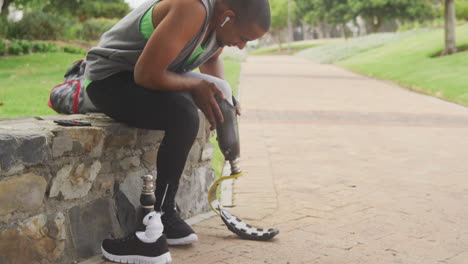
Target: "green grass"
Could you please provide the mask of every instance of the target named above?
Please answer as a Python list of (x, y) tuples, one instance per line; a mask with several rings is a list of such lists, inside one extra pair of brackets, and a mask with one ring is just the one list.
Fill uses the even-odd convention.
[[(56, 113), (47, 106), (48, 97), (52, 88), (63, 81), (63, 76), (66, 70), (75, 61), (84, 57), (80, 54), (56, 53), (37, 53), (21, 56), (12, 56), (1, 58), (0, 69), (0, 119), (24, 116), (51, 115)], [(240, 69), (240, 61), (232, 59), (225, 59), (226, 77), (237, 93), (238, 79)]]
[(288, 53), (288, 44), (286, 43), (282, 44), (282, 48), (280, 51), (278, 45), (270, 46), (253, 50), (253, 51), (249, 52), (250, 55), (281, 55), (294, 54), (300, 51), (323, 45), (323, 43), (304, 43), (301, 42), (297, 43), (292, 43), (290, 49), (291, 53)]
[(228, 81), (232, 88), (233, 92), (233, 93), (236, 97), (238, 93), (239, 78), (241, 67), (241, 61), (237, 59), (227, 58), (223, 60), (225, 71), (226, 80)]
[(0, 119), (22, 116), (41, 115), (50, 115), (56, 113), (47, 106), (48, 96), (52, 88), (63, 81), (63, 76), (66, 70), (73, 61), (83, 58), (83, 55), (60, 53), (37, 53), (33, 54), (20, 56), (12, 56), (1, 58), (0, 69)]
[(296, 54), (298, 55), (320, 63), (334, 63), (373, 49), (407, 38), (429, 31), (426, 29), (415, 30), (395, 33), (385, 33), (373, 34), (361, 37), (350, 39), (313, 48), (304, 50)]
[[(430, 57), (444, 49), (444, 34), (443, 30), (435, 30), (429, 32), (418, 34), (412, 37), (403, 39), (381, 47), (361, 53), (348, 59), (338, 62), (337, 64), (366, 75), (393, 81), (411, 89), (438, 97), (464, 105), (468, 105), (468, 51), (458, 53), (453, 55), (432, 58)], [(457, 27), (457, 46), (464, 47), (468, 46), (468, 25)]]

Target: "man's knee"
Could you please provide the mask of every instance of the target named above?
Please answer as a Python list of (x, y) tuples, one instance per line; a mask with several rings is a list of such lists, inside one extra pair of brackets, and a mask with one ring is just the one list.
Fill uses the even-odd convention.
[(228, 101), (232, 103), (231, 101), (232, 99), (232, 92), (230, 84), (225, 80), (224, 80), (217, 78), (216, 78), (215, 82), (214, 82), (217, 87), (221, 90)]

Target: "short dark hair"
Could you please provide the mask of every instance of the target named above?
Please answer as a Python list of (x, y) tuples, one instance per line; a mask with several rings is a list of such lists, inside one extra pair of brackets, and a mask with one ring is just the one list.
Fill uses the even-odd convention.
[(260, 26), (263, 30), (268, 31), (270, 26), (271, 21), (270, 14), (270, 6), (268, 0), (222, 0), (226, 5), (227, 7), (232, 9), (236, 14), (237, 18), (240, 22), (246, 24), (246, 23), (256, 24)]

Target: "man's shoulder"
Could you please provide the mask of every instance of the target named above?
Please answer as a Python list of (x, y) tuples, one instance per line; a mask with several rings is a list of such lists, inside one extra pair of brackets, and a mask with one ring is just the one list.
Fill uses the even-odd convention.
[(177, 10), (189, 13), (195, 15), (206, 15), (206, 9), (204, 5), (201, 0), (171, 0), (173, 7), (177, 8)]

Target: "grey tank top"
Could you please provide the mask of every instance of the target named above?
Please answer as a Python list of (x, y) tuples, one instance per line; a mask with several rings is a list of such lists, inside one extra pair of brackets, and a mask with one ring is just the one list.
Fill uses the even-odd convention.
[[(137, 61), (145, 46), (147, 41), (140, 32), (140, 22), (146, 11), (154, 5), (158, 0), (148, 0), (127, 15), (108, 31), (103, 34), (97, 47), (90, 49), (86, 57), (87, 65), (85, 72), (85, 78), (92, 81), (101, 80), (106, 78), (116, 73), (124, 71), (133, 71)], [(220, 48), (216, 40), (215, 32), (211, 33), (206, 43), (205, 51), (199, 55), (197, 59), (189, 65), (187, 61), (201, 43), (208, 27), (209, 22), (213, 14), (216, 0), (200, 0), (206, 8), (207, 16), (201, 29), (186, 45), (175, 60), (168, 66), (168, 71), (179, 73), (185, 73), (193, 70), (205, 62), (215, 54)], [(177, 32), (176, 28), (173, 32)]]

